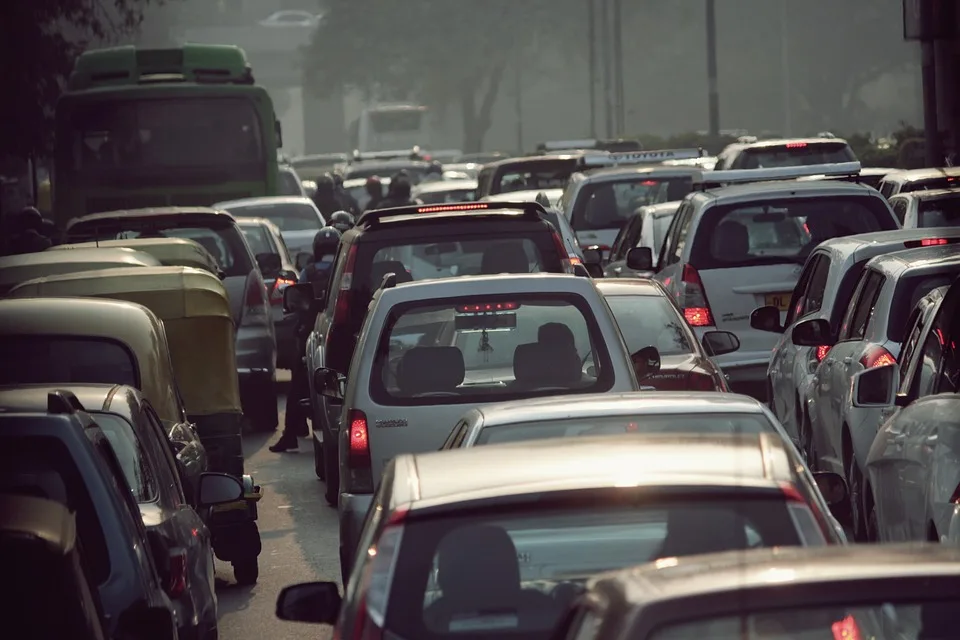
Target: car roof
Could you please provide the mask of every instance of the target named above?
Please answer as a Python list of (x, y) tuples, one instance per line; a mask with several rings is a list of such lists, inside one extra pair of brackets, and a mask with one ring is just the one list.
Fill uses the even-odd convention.
[(930, 200), (935, 200), (960, 198), (960, 189), (936, 189), (934, 190), (921, 190), (898, 193), (890, 197), (899, 197), (915, 199), (923, 201)]
[(208, 207), (154, 207), (152, 208), (144, 208), (124, 210), (116, 210), (91, 214), (77, 218), (70, 222), (68, 226), (72, 226), (77, 223), (82, 222), (86, 223), (91, 221), (124, 218), (148, 218), (153, 217), (187, 215), (194, 217), (208, 216), (214, 218), (232, 218), (229, 212)]
[(700, 174), (704, 171), (702, 167), (692, 166), (651, 164), (636, 165), (604, 167), (582, 171), (584, 182), (614, 182), (618, 180), (635, 176), (695, 176)]
[(818, 245), (817, 249), (827, 249), (834, 253), (851, 254), (859, 249), (868, 245), (898, 245), (907, 242), (944, 236), (960, 236), (960, 227), (945, 227), (943, 228), (925, 228), (899, 229), (873, 232), (833, 238), (827, 240)]
[(923, 543), (875, 545), (834, 545), (811, 547), (777, 547), (716, 553), (677, 558), (668, 563), (653, 563), (599, 575), (592, 580), (592, 587), (616, 591), (631, 604), (644, 606), (663, 599), (676, 599), (753, 587), (768, 588), (771, 584), (800, 585), (868, 579), (893, 579), (921, 575), (960, 576), (960, 550), (950, 545)]
[(542, 163), (560, 161), (578, 161), (583, 155), (590, 154), (605, 155), (606, 152), (602, 152), (594, 150), (586, 150), (581, 151), (562, 153), (554, 153), (539, 155), (515, 157), (507, 158), (485, 164), (484, 169), (492, 168), (497, 169), (515, 164), (519, 165), (531, 163)]
[(879, 255), (872, 258), (868, 264), (876, 270), (888, 275), (896, 275), (906, 271), (924, 270), (930, 267), (945, 265), (960, 264), (960, 245), (937, 245), (939, 246), (920, 247)]
[(354, 168), (367, 169), (379, 167), (388, 168), (427, 168), (431, 166), (431, 163), (423, 160), (415, 160), (399, 158), (393, 159), (384, 159), (371, 158), (367, 159), (353, 160), (344, 168), (347, 174)]
[(664, 292), (661, 286), (654, 280), (647, 278), (632, 277), (628, 278), (598, 279), (595, 284), (600, 292), (606, 296), (625, 296), (629, 295), (644, 296), (663, 296)]
[(124, 403), (139, 399), (140, 392), (129, 386), (112, 384), (72, 383), (48, 384), (0, 386), (0, 405), (4, 411), (23, 413), (43, 413), (47, 411), (48, 396), (52, 391), (67, 390), (75, 395), (86, 411), (93, 413), (104, 411), (111, 411), (129, 417), (129, 407), (124, 407)]
[(890, 174), (889, 177), (898, 182), (909, 182), (936, 178), (941, 177), (953, 177), (960, 176), (960, 167), (943, 167), (939, 168), (928, 168), (900, 171)]
[(467, 189), (476, 189), (478, 182), (476, 179), (459, 179), (457, 180), (442, 180), (422, 183), (414, 187), (413, 194), (440, 192)]
[(630, 393), (612, 394), (607, 393), (535, 398), (476, 407), (474, 411), (483, 416), (484, 427), (535, 421), (550, 421), (584, 417), (617, 416), (637, 416), (663, 414), (689, 414), (750, 413), (762, 416), (766, 415), (758, 401), (750, 397), (732, 393), (702, 392), (667, 392), (642, 391)]
[(391, 288), (377, 290), (381, 303), (391, 306), (405, 302), (482, 295), (521, 295), (533, 293), (571, 293), (586, 296), (596, 296), (597, 292), (592, 280), (568, 274), (542, 273), (518, 274), (479, 275), (457, 278), (446, 278), (415, 281), (399, 284)]
[(533, 493), (648, 486), (712, 486), (778, 488), (777, 481), (791, 478), (791, 462), (780, 436), (768, 434), (629, 434), (525, 441), (401, 456), (397, 458), (398, 466), (407, 461), (416, 470), (414, 506), (429, 507), (478, 499), (524, 495)]
[(868, 185), (838, 181), (808, 181), (781, 180), (777, 181), (765, 181), (714, 187), (695, 193), (695, 197), (726, 201), (750, 201), (758, 199), (822, 196), (845, 196), (868, 195), (880, 198), (879, 192)]
[(262, 197), (257, 197), (218, 202), (213, 207), (227, 209), (225, 208), (235, 207), (239, 208), (283, 204), (302, 204), (311, 205), (312, 201), (309, 198), (300, 196), (266, 196)]

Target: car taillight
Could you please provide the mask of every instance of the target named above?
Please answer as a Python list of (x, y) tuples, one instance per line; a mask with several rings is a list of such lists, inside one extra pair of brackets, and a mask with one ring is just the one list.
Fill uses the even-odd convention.
[(244, 305), (241, 324), (246, 326), (266, 323), (269, 317), (268, 312), (268, 297), (265, 284), (258, 272), (254, 272), (248, 277), (244, 301)]
[(337, 324), (346, 322), (349, 318), (352, 294), (352, 281), (357, 257), (358, 245), (355, 244), (350, 247), (346, 260), (340, 283), (334, 314), (333, 323)]
[(814, 354), (817, 362), (822, 362), (832, 347), (825, 345), (820, 345), (815, 348)]
[(489, 209), (489, 204), (485, 203), (471, 203), (469, 204), (461, 204), (443, 205), (427, 206), (418, 208), (416, 213), (429, 213), (448, 212), (459, 211), (480, 210)]
[(689, 264), (685, 264), (682, 275), (680, 298), (680, 302), (683, 309), (685, 319), (692, 327), (705, 327), (714, 325), (714, 320), (703, 287), (700, 277), (696, 269)]
[(175, 599), (179, 598), (186, 589), (188, 572), (187, 569), (187, 551), (183, 549), (177, 549), (170, 552), (169, 558), (167, 583), (165, 587), (165, 591), (170, 598)]
[(571, 261), (562, 239), (558, 233), (554, 231), (551, 235), (558, 257), (561, 261), (563, 272), (568, 273), (573, 273), (573, 262)]
[(832, 623), (831, 630), (834, 640), (864, 640), (860, 631), (857, 623), (854, 617), (848, 615), (841, 620)]
[(378, 640), (383, 637), (384, 625), (398, 557), (403, 536), (407, 510), (397, 510), (389, 515), (384, 529), (374, 544), (361, 555), (363, 563), (356, 592), (362, 594), (357, 609), (357, 616), (355, 620), (353, 640)]
[(497, 302), (493, 303), (485, 303), (458, 305), (456, 308), (459, 313), (476, 313), (514, 310), (518, 309), (520, 305), (515, 302)]
[(347, 436), (348, 440), (347, 467), (349, 474), (349, 485), (352, 491), (359, 493), (373, 492), (372, 462), (369, 439), (368, 421), (364, 412), (356, 409), (350, 409), (347, 413)]
[(831, 524), (827, 520), (825, 516), (819, 509), (814, 507), (798, 489), (794, 485), (787, 482), (778, 483), (789, 508), (794, 508), (803, 509), (812, 515), (820, 529), (825, 541), (829, 540), (833, 537)]
[(896, 364), (896, 359), (891, 353), (881, 346), (874, 345), (870, 347), (860, 359), (860, 363), (867, 369), (888, 365)]
[(804, 142), (796, 142), (792, 143), (787, 143), (784, 148), (791, 149), (805, 148), (809, 145)]
[(274, 306), (281, 305), (283, 301), (283, 290), (288, 286), (296, 284), (296, 281), (286, 278), (277, 278), (274, 283), (271, 293), (270, 300), (270, 304)]
[(932, 246), (940, 246), (957, 243), (960, 239), (960, 238), (925, 238), (920, 240), (913, 240), (904, 242), (904, 247), (907, 248), (925, 247)]

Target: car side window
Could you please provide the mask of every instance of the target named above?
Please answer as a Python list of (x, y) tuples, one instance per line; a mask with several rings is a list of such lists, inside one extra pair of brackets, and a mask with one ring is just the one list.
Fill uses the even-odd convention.
[(165, 463), (169, 473), (163, 473), (163, 482), (173, 494), (180, 504), (186, 503), (186, 499), (179, 475), (179, 469), (176, 459), (171, 448), (169, 438), (152, 406), (145, 402), (142, 408), (150, 433), (145, 435), (150, 444)]
[(667, 264), (673, 264), (681, 260), (683, 251), (686, 244), (688, 234), (692, 218), (692, 207), (687, 203), (678, 214), (676, 228), (670, 253), (667, 256)]
[(940, 362), (943, 356), (943, 346), (941, 340), (941, 334), (934, 328), (929, 332), (924, 344), (918, 368), (918, 378), (915, 398), (920, 398), (933, 394)]
[(920, 340), (924, 325), (924, 316), (921, 308), (916, 308), (912, 313), (907, 323), (906, 338), (902, 346), (899, 360), (901, 364), (898, 388), (902, 388), (908, 373), (909, 367)]
[(784, 326), (788, 327), (793, 324), (802, 313), (805, 305), (806, 294), (809, 287), (812, 276), (820, 259), (820, 254), (813, 254), (808, 260), (799, 278), (792, 295)]
[(879, 191), (884, 197), (889, 199), (894, 193), (896, 185), (893, 181), (882, 180)]
[(466, 430), (466, 420), (461, 420), (453, 429), (443, 444), (440, 449), (443, 450), (450, 448), (457, 448), (464, 438)]
[(894, 198), (892, 205), (892, 209), (897, 218), (902, 225), (904, 223), (907, 211), (907, 204), (905, 198)]
[[(937, 339), (940, 340), (943, 351), (935, 393), (957, 392), (960, 381), (960, 347), (957, 343), (960, 338), (960, 318), (955, 312), (946, 314), (941, 318), (950, 326), (945, 330), (936, 331)], [(954, 310), (956, 306), (950, 305)]]
[(866, 332), (881, 287), (885, 279), (882, 275), (870, 269), (866, 269), (861, 276), (861, 282), (853, 299), (854, 300), (844, 320), (839, 337), (841, 341), (862, 339)]
[(831, 264), (829, 257), (825, 255), (821, 255), (813, 271), (806, 293), (802, 312), (802, 316), (819, 311), (823, 303), (826, 286)]

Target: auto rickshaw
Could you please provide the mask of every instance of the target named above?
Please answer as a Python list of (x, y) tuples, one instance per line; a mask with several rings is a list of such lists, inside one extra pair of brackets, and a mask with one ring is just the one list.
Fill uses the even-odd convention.
[(136, 238), (55, 245), (46, 251), (99, 248), (125, 248), (151, 254), (164, 266), (186, 266), (209, 271), (222, 279), (223, 273), (216, 260), (202, 245), (195, 241), (184, 238), (160, 237), (156, 238)]
[[(108, 269), (41, 278), (22, 283), (9, 292), (9, 297), (97, 297), (124, 300), (145, 306), (159, 317), (164, 326), (174, 372), (188, 420), (194, 424), (207, 453), (210, 471), (223, 472), (245, 479), (241, 432), (243, 420), (235, 358), (235, 328), (226, 292), (219, 279), (207, 271), (186, 267), (161, 267), (139, 269)], [(263, 491), (249, 480), (244, 501), (215, 507), (210, 524), (215, 552), (219, 559), (231, 562), (238, 584), (253, 584), (258, 578), (258, 555), (262, 547), (257, 526), (257, 504)]]
[(102, 249), (95, 248), (79, 250), (72, 252), (46, 251), (4, 257), (0, 257), (0, 296), (4, 295), (14, 286), (22, 282), (39, 277), (110, 268), (160, 266), (161, 262), (155, 257), (147, 253), (125, 248), (108, 248)]

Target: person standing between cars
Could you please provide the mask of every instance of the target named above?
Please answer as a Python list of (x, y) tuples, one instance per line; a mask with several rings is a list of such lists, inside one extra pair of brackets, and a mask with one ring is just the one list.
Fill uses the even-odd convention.
[(341, 204), (340, 208), (345, 210), (354, 215), (359, 215), (360, 211), (359, 203), (356, 200), (343, 186), (343, 176), (339, 173), (335, 171), (332, 175), (334, 180), (335, 188), (335, 197)]
[(29, 205), (23, 209), (17, 217), (13, 233), (9, 239), (5, 254), (10, 255), (16, 255), (43, 251), (52, 246), (52, 242), (44, 233), (46, 229), (45, 222), (39, 210)]
[(317, 187), (313, 197), (313, 201), (325, 219), (334, 213), (344, 208), (337, 196), (335, 180), (330, 173), (325, 173), (317, 178), (316, 183)]
[(410, 182), (404, 178), (400, 178), (391, 181), (389, 195), (380, 203), (379, 208), (386, 208), (408, 206), (412, 206), (418, 204), (412, 197), (412, 188)]
[[(286, 402), (284, 429), (278, 441), (270, 447), (270, 451), (277, 453), (298, 449), (298, 437), (306, 437), (309, 433), (307, 426), (307, 411), (300, 402), (309, 398), (309, 380), (305, 365), (293, 366), (291, 380)], [(335, 227), (327, 226), (318, 231), (313, 240), (313, 262), (305, 267), (299, 276), (299, 284), (312, 284), (316, 297), (326, 291), (334, 256), (336, 255), (342, 234)], [(305, 353), (307, 338), (314, 325), (318, 309), (307, 312), (298, 312), (295, 330), (298, 354)]]
[(369, 196), (369, 200), (364, 210), (364, 212), (371, 210), (377, 209), (384, 196), (382, 182), (378, 176), (372, 176), (366, 180), (365, 187), (366, 191)]

